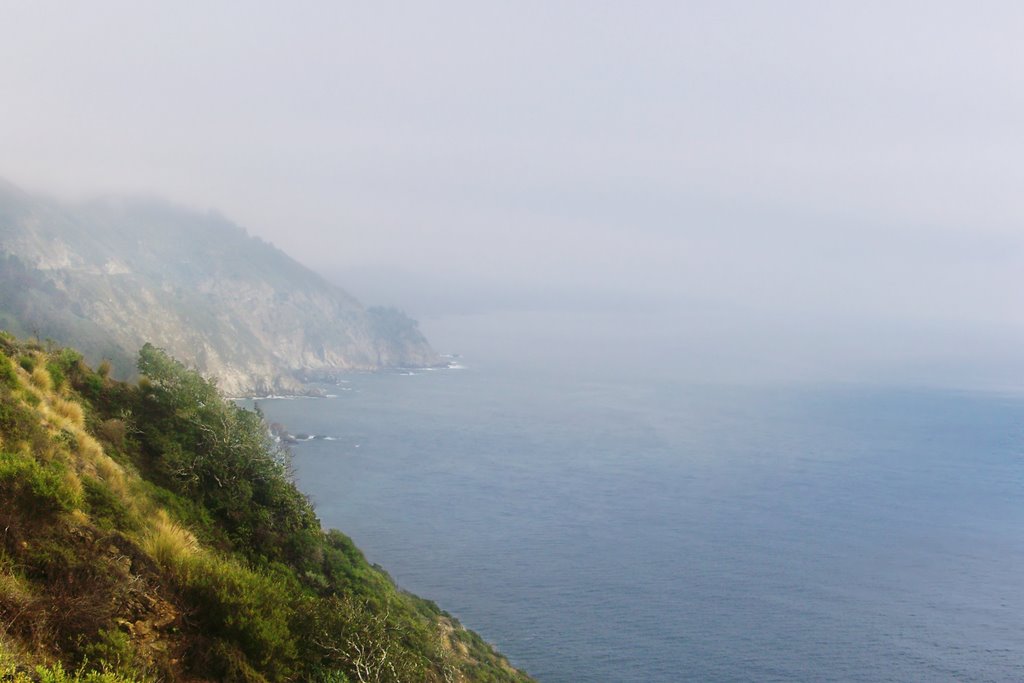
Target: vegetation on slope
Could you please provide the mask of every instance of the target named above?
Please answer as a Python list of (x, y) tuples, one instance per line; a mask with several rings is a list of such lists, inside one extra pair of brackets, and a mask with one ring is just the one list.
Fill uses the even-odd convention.
[(310, 504), (289, 479), (288, 454), (274, 445), (260, 416), (223, 399), (212, 384), (149, 344), (140, 352), (138, 386), (110, 380), (108, 366), (90, 370), (76, 351), (47, 349), (0, 335), (0, 680), (85, 681), (116, 683), (123, 681), (529, 681), (479, 638), (429, 602), (401, 591), (339, 531), (323, 531)]

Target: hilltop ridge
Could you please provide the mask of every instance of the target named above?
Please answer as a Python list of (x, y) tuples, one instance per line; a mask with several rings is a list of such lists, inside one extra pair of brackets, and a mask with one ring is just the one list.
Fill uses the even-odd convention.
[(75, 346), (93, 363), (109, 358), (117, 376), (131, 376), (135, 352), (150, 340), (211, 378), (229, 395), (302, 392), (305, 382), (330, 380), (345, 372), (443, 364), (411, 319), (395, 309), (369, 308), (276, 248), (215, 213), (201, 213), (155, 199), (119, 198), (70, 203), (30, 194), (0, 180), (0, 326), (18, 334)]

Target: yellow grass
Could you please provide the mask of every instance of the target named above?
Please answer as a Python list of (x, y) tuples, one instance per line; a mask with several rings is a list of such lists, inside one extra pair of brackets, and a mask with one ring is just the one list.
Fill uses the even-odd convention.
[(176, 567), (183, 561), (194, 555), (198, 548), (198, 544), (194, 536), (186, 529), (170, 519), (165, 511), (161, 510), (157, 513), (152, 530), (143, 543), (143, 547), (154, 559), (159, 564), (168, 568)]
[(63, 399), (55, 396), (51, 402), (52, 409), (55, 413), (75, 425), (81, 428), (85, 426), (85, 417), (84, 412), (80, 404), (76, 402)]
[(80, 498), (83, 492), (83, 487), (80, 479), (76, 473), (70, 470), (65, 470), (63, 477), (63, 481), (70, 491), (73, 492), (76, 498)]
[(30, 586), (21, 578), (0, 570), (0, 600), (10, 606), (23, 606), (32, 600), (32, 594)]
[(75, 432), (77, 438), (78, 448), (78, 452), (86, 463), (90, 462), (95, 463), (105, 455), (101, 445), (91, 435), (79, 430)]
[(94, 459), (94, 462), (97, 473), (108, 485), (113, 491), (117, 493), (124, 499), (127, 495), (127, 489), (124, 471), (121, 466), (104, 453)]
[(31, 372), (31, 383), (40, 390), (47, 392), (52, 391), (52, 380), (48, 371), (43, 366), (38, 366)]
[(84, 525), (89, 523), (90, 519), (87, 513), (80, 509), (76, 508), (70, 512), (70, 517), (77, 525)]

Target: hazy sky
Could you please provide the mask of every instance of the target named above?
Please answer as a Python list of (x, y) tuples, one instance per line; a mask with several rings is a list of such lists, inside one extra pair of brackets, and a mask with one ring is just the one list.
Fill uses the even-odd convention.
[(1024, 5), (1016, 2), (371, 2), (53, 2), (0, 0), (0, 175), (24, 187), (70, 196), (129, 191), (161, 195), (202, 209), (214, 208), (321, 271), (347, 273), (369, 290), (426, 310), (465, 305), (473, 297), (525, 308), (654, 307), (664, 319), (665, 347), (763, 337), (774, 354), (815, 355), (823, 365), (861, 359), (860, 368), (925, 367), (920, 377), (959, 365), (968, 379), (1022, 384), (1024, 333)]

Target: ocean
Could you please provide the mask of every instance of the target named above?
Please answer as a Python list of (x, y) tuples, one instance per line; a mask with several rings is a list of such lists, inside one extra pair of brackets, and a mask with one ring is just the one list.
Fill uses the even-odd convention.
[(269, 419), (318, 438), (293, 447), (297, 483), (312, 498), (325, 525), (342, 529), (401, 586), (437, 603), (494, 644), (515, 663), (542, 682), (811, 681), (1024, 681), (1024, 397), (1005, 394), (833, 384), (747, 387), (607, 376), (594, 372), (523, 372), (506, 366), (476, 367), (470, 358), (463, 369), (358, 375), (327, 389), (331, 398), (259, 401)]

